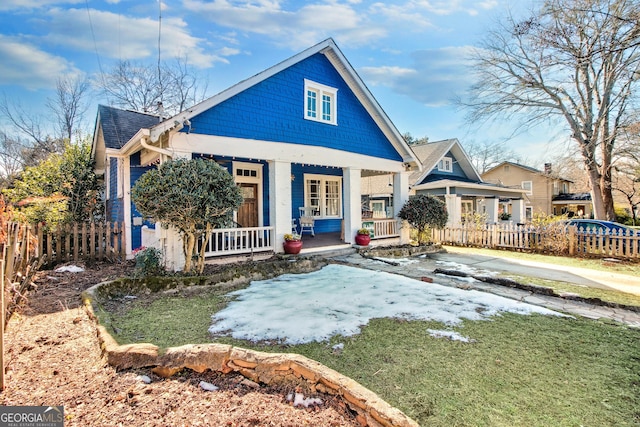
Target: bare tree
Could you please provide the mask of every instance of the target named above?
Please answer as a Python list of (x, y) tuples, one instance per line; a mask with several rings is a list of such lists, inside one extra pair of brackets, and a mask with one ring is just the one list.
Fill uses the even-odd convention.
[(120, 61), (111, 72), (103, 75), (101, 79), (96, 83), (113, 105), (124, 108), (142, 112), (159, 112), (159, 106), (162, 105), (162, 110), (170, 114), (175, 114), (203, 99), (205, 91), (200, 89), (198, 85), (198, 76), (190, 68), (186, 58), (182, 59), (178, 58), (171, 64), (164, 63), (157, 65), (136, 63), (129, 61)]
[(523, 160), (512, 150), (507, 148), (506, 142), (494, 142), (484, 141), (480, 142), (473, 141), (463, 144), (466, 151), (476, 170), (481, 174), (505, 161), (519, 162)]
[(20, 136), (10, 136), (6, 131), (2, 131), (7, 135), (7, 141), (11, 141), (13, 145), (19, 144), (21, 148), (15, 147), (11, 148), (13, 152), (21, 152), (22, 162), (23, 166), (33, 166), (53, 153), (59, 153), (62, 149), (64, 145), (63, 139), (51, 137), (46, 131), (43, 117), (29, 113), (18, 103), (11, 102), (4, 97), (0, 103), (0, 115), (4, 117), (15, 130), (15, 134)]
[(70, 141), (77, 126), (82, 120), (87, 108), (84, 99), (90, 86), (87, 80), (83, 77), (61, 77), (57, 79), (55, 98), (48, 99), (46, 104), (55, 117), (61, 138), (66, 138)]
[(640, 64), (640, 3), (634, 0), (546, 0), (539, 11), (526, 20), (518, 21), (512, 15), (505, 18), (495, 31), (491, 32), (473, 59), (477, 83), (473, 85), (470, 100), (463, 102), (471, 110), (470, 119), (474, 121), (500, 117), (515, 121), (522, 127), (530, 127), (556, 120), (566, 126), (579, 151), (586, 168), (591, 186), (596, 218), (615, 219), (611, 184), (613, 155), (618, 137), (629, 123), (629, 111), (633, 104)]

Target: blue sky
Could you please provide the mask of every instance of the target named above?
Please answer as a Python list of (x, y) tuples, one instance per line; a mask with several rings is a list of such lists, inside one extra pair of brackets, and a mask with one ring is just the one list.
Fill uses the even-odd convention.
[[(158, 62), (158, 18), (161, 10), (161, 55), (163, 59), (186, 56), (193, 67), (207, 82), (208, 95), (212, 95), (329, 37), (333, 38), (400, 131), (409, 132), (416, 137), (428, 136), (432, 141), (456, 137), (464, 144), (473, 140), (497, 140), (509, 130), (507, 123), (495, 128), (469, 128), (464, 121), (464, 115), (450, 102), (455, 95), (463, 95), (469, 83), (465, 57), (497, 19), (508, 11), (520, 12), (534, 0), (408, 0), (386, 2), (360, 0), (296, 1), (262, 0), (239, 1), (233, 0), (144, 0), (2, 0), (0, 7), (0, 93), (30, 111), (41, 112), (47, 97), (52, 96), (57, 76), (83, 74), (94, 79), (102, 70), (107, 71), (119, 60)], [(532, 135), (522, 135), (508, 143), (535, 167), (545, 160), (537, 154), (549, 152), (549, 137), (540, 137), (547, 131), (543, 130)], [(93, 102), (86, 114), (87, 129), (91, 130), (98, 102), (107, 102), (97, 94), (92, 94)]]

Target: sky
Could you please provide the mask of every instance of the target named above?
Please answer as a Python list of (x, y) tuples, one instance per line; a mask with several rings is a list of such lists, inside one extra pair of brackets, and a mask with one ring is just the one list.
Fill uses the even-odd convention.
[[(342, 0), (283, 1), (277, 0), (2, 0), (0, 6), (0, 95), (35, 114), (46, 114), (45, 101), (52, 96), (59, 76), (84, 76), (95, 80), (121, 60), (155, 64), (158, 60), (158, 49), (162, 59), (185, 58), (206, 83), (207, 93), (211, 96), (331, 36), (401, 133), (409, 132), (415, 137), (427, 137), (432, 141), (457, 137), (464, 145), (471, 142), (499, 142), (512, 131), (510, 122), (489, 126), (466, 125), (465, 114), (451, 102), (457, 96), (463, 96), (470, 82), (467, 55), (506, 12), (524, 13), (535, 0), (410, 0), (390, 1)], [(516, 136), (507, 143), (534, 167), (539, 167), (557, 144), (557, 134), (546, 129), (538, 129)], [(92, 93), (85, 117), (85, 128), (92, 133), (98, 103), (108, 103), (99, 93)]]
[(428, 283), (402, 276), (385, 272), (332, 264), (317, 271), (303, 274), (287, 274), (268, 280), (252, 282), (249, 287), (230, 293), (235, 299), (224, 309), (212, 316), (213, 324), (208, 331), (214, 335), (230, 335), (235, 338), (253, 341), (272, 341), (295, 345), (311, 342), (324, 342), (337, 335), (345, 337), (359, 334), (362, 327), (374, 318), (401, 318), (409, 320), (430, 320), (442, 322), (444, 328), (435, 330), (425, 329), (425, 335), (472, 343), (476, 338), (465, 335), (461, 323), (463, 319), (474, 320), (488, 320), (504, 311), (525, 315), (533, 313), (562, 316), (564, 315), (545, 308), (475, 290), (466, 290), (434, 283)]

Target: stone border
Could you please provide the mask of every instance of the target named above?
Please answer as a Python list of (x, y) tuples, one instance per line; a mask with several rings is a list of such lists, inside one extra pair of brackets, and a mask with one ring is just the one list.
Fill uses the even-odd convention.
[(95, 322), (102, 351), (106, 356), (109, 364), (119, 370), (147, 367), (152, 367), (152, 372), (163, 377), (169, 377), (186, 368), (201, 373), (208, 369), (224, 373), (236, 372), (255, 382), (268, 385), (283, 384), (292, 384), (306, 386), (310, 391), (340, 396), (352, 411), (357, 413), (357, 421), (364, 427), (419, 427), (418, 423), (390, 405), (364, 386), (344, 375), (302, 355), (290, 353), (269, 353), (251, 350), (224, 344), (199, 344), (168, 348), (162, 353), (157, 345), (149, 343), (119, 345), (104, 326), (100, 325), (97, 317), (94, 312), (92, 302), (99, 287), (112, 282), (102, 282), (82, 293), (83, 304), (88, 314)]

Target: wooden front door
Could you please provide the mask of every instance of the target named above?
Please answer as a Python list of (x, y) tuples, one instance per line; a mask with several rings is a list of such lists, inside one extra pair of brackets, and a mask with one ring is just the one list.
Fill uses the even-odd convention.
[(258, 215), (258, 185), (250, 183), (240, 183), (239, 185), (243, 199), (242, 205), (238, 208), (237, 215), (237, 223), (242, 227), (255, 227), (259, 226)]

